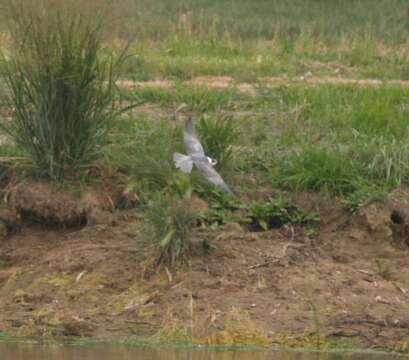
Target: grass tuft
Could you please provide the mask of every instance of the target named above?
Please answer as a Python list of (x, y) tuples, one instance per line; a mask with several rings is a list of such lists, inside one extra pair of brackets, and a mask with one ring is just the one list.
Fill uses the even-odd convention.
[(206, 155), (218, 162), (216, 166), (219, 169), (225, 169), (229, 164), (232, 158), (233, 153), (232, 146), (236, 141), (237, 137), (236, 129), (235, 129), (233, 121), (231, 118), (226, 118), (218, 120), (209, 116), (205, 113), (200, 120), (197, 127), (200, 139), (205, 151)]
[(158, 252), (157, 257), (157, 265), (161, 264), (172, 267), (178, 264), (186, 263), (190, 257), (193, 251), (191, 240), (190, 238), (191, 232), (197, 221), (197, 217), (190, 206), (188, 198), (183, 200), (179, 198), (168, 196), (158, 193), (149, 203), (146, 215), (148, 233), (154, 242)]
[(104, 141), (111, 122), (119, 112), (116, 97), (115, 77), (118, 67), (124, 60), (124, 54), (115, 59), (104, 52), (101, 35), (101, 24), (89, 21), (74, 10), (69, 13), (57, 10), (49, 12), (38, 8), (25, 7), (22, 1), (13, 2), (9, 1), (10, 33), (12, 44), (1, 74), (9, 92), (8, 102), (12, 110), (12, 121), (3, 121), (3, 127), (22, 150), (31, 157), (41, 174), (56, 179), (60, 179), (69, 172), (81, 165), (85, 165), (98, 156), (99, 147)]
[(302, 150), (291, 155), (280, 164), (280, 167), (275, 169), (272, 175), (274, 183), (285, 188), (292, 189), (299, 191), (305, 190), (328, 191), (333, 194), (340, 195), (348, 194), (356, 190), (359, 182), (364, 172), (363, 166), (340, 152), (325, 147), (313, 146), (308, 146), (302, 147)]
[(144, 116), (140, 116), (136, 119), (131, 117), (121, 120), (115, 127), (112, 135), (108, 152), (108, 156), (113, 165), (126, 175), (132, 178), (138, 188), (147, 196), (151, 193), (157, 191), (161, 191), (172, 186), (177, 170), (174, 165), (172, 156), (175, 151), (183, 152), (182, 145), (182, 135), (180, 129), (173, 126), (166, 121), (158, 120)]

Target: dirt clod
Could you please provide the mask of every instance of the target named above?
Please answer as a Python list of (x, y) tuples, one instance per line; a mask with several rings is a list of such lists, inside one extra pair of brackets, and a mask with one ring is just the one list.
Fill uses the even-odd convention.
[(95, 225), (112, 225), (114, 221), (111, 211), (116, 207), (116, 196), (108, 193), (103, 190), (100, 192), (96, 190), (86, 190), (80, 195), (74, 193), (54, 183), (36, 182), (38, 183), (23, 184), (17, 185), (9, 192), (8, 201), (9, 212), (14, 213), (25, 221), (26, 220), (43, 223), (50, 225), (64, 226)]

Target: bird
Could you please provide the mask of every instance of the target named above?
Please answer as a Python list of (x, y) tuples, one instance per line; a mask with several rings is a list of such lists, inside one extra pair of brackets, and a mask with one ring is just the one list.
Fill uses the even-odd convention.
[(173, 154), (173, 158), (176, 168), (185, 173), (190, 174), (194, 165), (206, 179), (222, 190), (230, 194), (234, 194), (214, 168), (218, 161), (207, 156), (206, 156), (202, 145), (196, 135), (193, 120), (190, 116), (186, 122), (184, 133), (184, 144), (188, 155), (186, 155), (176, 152)]

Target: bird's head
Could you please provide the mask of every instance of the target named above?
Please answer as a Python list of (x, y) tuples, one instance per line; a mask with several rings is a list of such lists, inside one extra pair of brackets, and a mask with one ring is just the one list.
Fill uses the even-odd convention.
[(213, 159), (209, 157), (207, 157), (208, 162), (213, 166), (215, 166), (217, 164), (217, 160)]

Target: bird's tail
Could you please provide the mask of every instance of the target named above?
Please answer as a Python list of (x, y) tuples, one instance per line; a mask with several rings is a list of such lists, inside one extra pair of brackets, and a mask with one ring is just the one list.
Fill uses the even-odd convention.
[(190, 156), (185, 155), (178, 153), (174, 153), (173, 158), (176, 168), (180, 169), (182, 172), (186, 173), (190, 173), (192, 170), (193, 166), (193, 162)]

